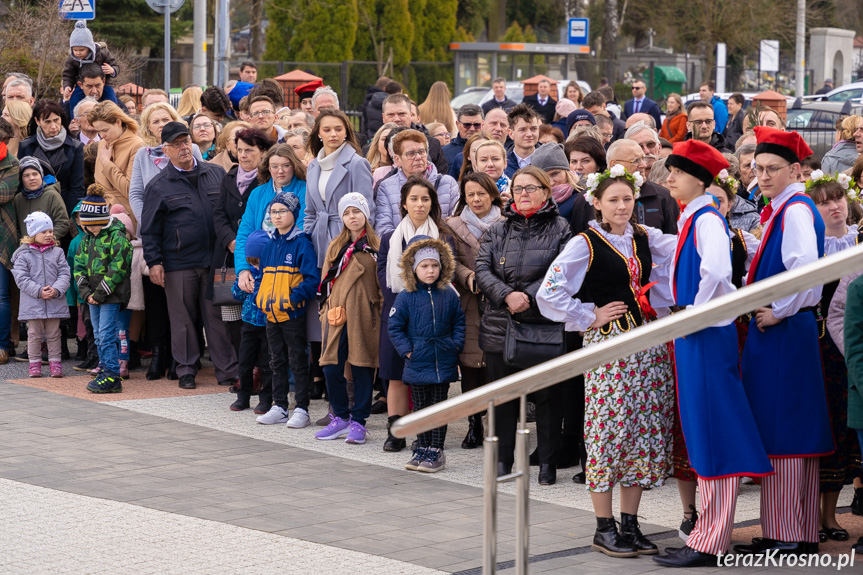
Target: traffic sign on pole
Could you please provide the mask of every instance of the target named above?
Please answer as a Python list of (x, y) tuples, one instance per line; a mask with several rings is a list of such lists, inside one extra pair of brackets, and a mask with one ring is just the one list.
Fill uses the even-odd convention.
[(568, 43), (571, 45), (589, 45), (589, 18), (569, 18), (568, 35)]
[(64, 19), (85, 20), (90, 20), (95, 19), (95, 0), (59, 0), (59, 10), (60, 14)]

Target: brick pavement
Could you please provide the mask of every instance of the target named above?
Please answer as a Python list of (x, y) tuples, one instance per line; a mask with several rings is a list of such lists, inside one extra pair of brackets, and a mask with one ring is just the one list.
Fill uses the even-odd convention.
[[(5, 382), (0, 384), (0, 440), (5, 447), (0, 456), (0, 478), (56, 491), (124, 503), (165, 513), (167, 517), (194, 518), (305, 542), (448, 572), (475, 573), (481, 564), (482, 494), (479, 488), (304, 449), (150, 415)], [(587, 552), (595, 523), (591, 512), (541, 501), (530, 502), (532, 573), (639, 573), (656, 571), (660, 568), (647, 558), (622, 561)], [(499, 516), (499, 560), (504, 562), (514, 556), (514, 497), (501, 493)], [(681, 544), (665, 527), (643, 525), (645, 533), (665, 533), (661, 545)], [(513, 573), (503, 562), (501, 573)], [(91, 572), (88, 566), (77, 572)]]

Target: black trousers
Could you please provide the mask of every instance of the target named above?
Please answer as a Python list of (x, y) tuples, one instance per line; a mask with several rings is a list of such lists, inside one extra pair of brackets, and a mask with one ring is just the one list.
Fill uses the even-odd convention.
[(262, 388), (258, 395), (260, 403), (271, 404), (273, 395), (273, 372), (270, 366), (270, 358), (266, 326), (256, 326), (242, 321), (238, 366), (238, 373), (240, 381), (240, 390), (237, 395), (239, 399), (248, 399), (253, 389), (253, 371), (255, 367), (260, 368), (262, 376)]
[(146, 325), (146, 339), (152, 348), (164, 347), (170, 349), (170, 315), (168, 311), (167, 299), (164, 288), (152, 283), (148, 276), (142, 276), (145, 303)]
[[(540, 464), (556, 464), (557, 453), (560, 445), (563, 409), (563, 393), (561, 383), (528, 395), (528, 400), (533, 402), (536, 406), (537, 447)], [(514, 463), (515, 434), (519, 415), (519, 400), (514, 400), (495, 408), (495, 432), (499, 441), (499, 461), (508, 464)], [(486, 353), (486, 360), (489, 383), (522, 370), (518, 368), (505, 365), (502, 354)]]
[[(410, 386), (411, 396), (415, 412), (431, 405), (445, 401), (447, 399), (450, 383), (412, 385), (408, 382), (404, 382)], [(430, 447), (442, 449), (446, 440), (447, 424), (440, 427), (418, 434), (418, 447)]]
[(309, 356), (307, 350), (306, 323), (307, 315), (281, 323), (268, 322), (266, 329), (267, 338), (270, 351), (270, 364), (273, 374), (272, 386), (273, 390), (273, 403), (284, 409), (288, 410), (288, 396), (289, 382), (288, 365), (294, 377), (296, 406), (308, 411), (310, 399), (310, 377)]

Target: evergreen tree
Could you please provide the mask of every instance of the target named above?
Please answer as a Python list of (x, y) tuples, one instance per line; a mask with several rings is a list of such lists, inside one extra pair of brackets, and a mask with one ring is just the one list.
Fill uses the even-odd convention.
[(353, 59), (353, 49), (357, 34), (358, 14), (357, 0), (329, 0), (325, 1), (303, 0), (272, 0), (268, 10), (270, 25), (267, 32), (267, 49), (264, 55), (264, 59), (328, 62), (337, 62)]

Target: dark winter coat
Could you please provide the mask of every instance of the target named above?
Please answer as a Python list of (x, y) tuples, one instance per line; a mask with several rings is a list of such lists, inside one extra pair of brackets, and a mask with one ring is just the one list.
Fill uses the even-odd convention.
[[(406, 288), (398, 294), (390, 313), (388, 332), (395, 349), (405, 361), (403, 380), (412, 385), (447, 383), (458, 380), (458, 357), (465, 344), (465, 319), (457, 292), (451, 284), (455, 267), (455, 259), (451, 249), (446, 242), (436, 239), (427, 239), (414, 242), (404, 251), (401, 262), (401, 275)], [(435, 247), (441, 255), (441, 272), (438, 281), (431, 285), (418, 282), (413, 270), (416, 252), (423, 247)]]
[(145, 261), (149, 267), (162, 264), (167, 272), (200, 268), (207, 268), (211, 265), (216, 238), (213, 212), (218, 199), (225, 173), (221, 167), (207, 162), (198, 162), (198, 185), (195, 189), (187, 178), (171, 164), (153, 178), (145, 188), (141, 230)]
[(572, 236), (569, 223), (560, 217), (556, 206), (550, 198), (540, 210), (528, 218), (515, 211), (510, 202), (504, 209), (506, 220), (493, 224), (482, 237), (479, 253), (476, 260), (476, 280), (486, 300), (480, 326), (480, 347), (487, 353), (502, 353), (509, 314), (505, 299), (511, 292), (523, 292), (529, 296), (531, 306), (525, 311), (515, 315), (515, 319), (525, 324), (547, 324), (552, 323), (541, 315), (536, 303), (536, 294), (545, 277), (548, 267)]
[[(253, 187), (250, 185), (245, 194), (241, 195), (237, 186), (237, 176), (238, 168), (234, 167), (223, 179), (218, 200), (213, 213), (216, 242), (213, 252), (211, 270), (226, 266), (228, 270), (234, 269), (234, 255), (227, 247), (236, 240), (237, 232)], [(207, 297), (212, 299), (212, 285), (208, 285), (207, 292)]]
[(467, 143), (467, 139), (461, 137), (460, 135), (457, 135), (451, 139), (450, 143), (442, 147), (442, 150), (447, 162), (451, 167), (456, 161), (457, 154), (463, 153), (465, 144)]
[(382, 109), (383, 102), (388, 95), (385, 91), (379, 89), (375, 86), (368, 86), (366, 96), (362, 108), (365, 129), (364, 136), (366, 142), (371, 141), (376, 133), (383, 126)]
[[(718, 132), (713, 131), (709, 145), (721, 153), (732, 153), (733, 151), (722, 134)], [(684, 141), (687, 140), (694, 139), (691, 131), (685, 135)]]
[(84, 183), (84, 167), (83, 146), (80, 141), (68, 134), (62, 146), (56, 150), (50, 151), (43, 150), (39, 145), (36, 134), (19, 142), (18, 157), (31, 156), (48, 163), (52, 168), (68, 213), (70, 213), (85, 194)]
[(677, 222), (679, 215), (679, 207), (677, 203), (671, 196), (669, 191), (664, 187), (649, 181), (644, 181), (637, 200), (634, 212), (638, 223), (659, 229), (664, 233), (677, 235)]

